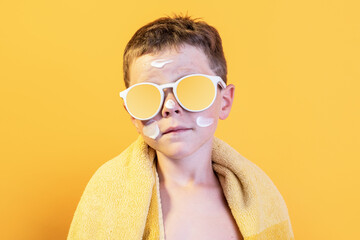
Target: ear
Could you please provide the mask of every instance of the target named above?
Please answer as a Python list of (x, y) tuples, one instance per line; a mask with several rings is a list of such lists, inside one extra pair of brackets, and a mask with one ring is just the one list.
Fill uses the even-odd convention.
[(222, 120), (226, 119), (230, 113), (234, 97), (235, 86), (233, 84), (229, 84), (222, 92), (221, 97), (221, 107), (219, 117)]

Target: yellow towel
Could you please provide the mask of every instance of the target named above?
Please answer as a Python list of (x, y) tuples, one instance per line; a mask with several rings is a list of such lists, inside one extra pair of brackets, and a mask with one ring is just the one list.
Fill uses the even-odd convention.
[[(75, 212), (68, 235), (68, 240), (83, 239), (89, 240), (122, 239), (126, 240), (139, 239), (164, 239), (164, 231), (159, 190), (159, 179), (156, 171), (155, 156), (155, 151), (146, 144), (140, 135), (137, 140), (118, 156), (102, 165), (93, 176), (86, 187)], [(213, 168), (217, 175), (234, 218), (245, 240), (283, 240), (294, 239), (293, 233), (286, 205), (280, 193), (267, 175), (253, 163), (243, 157), (226, 143), (214, 137), (213, 150), (212, 154)]]

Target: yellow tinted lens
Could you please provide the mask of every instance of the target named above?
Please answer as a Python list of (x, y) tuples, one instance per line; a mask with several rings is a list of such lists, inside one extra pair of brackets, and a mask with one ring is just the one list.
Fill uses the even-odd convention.
[(177, 95), (182, 105), (186, 108), (193, 111), (200, 111), (208, 107), (212, 102), (215, 96), (215, 89), (214, 85), (210, 79), (204, 76), (191, 76), (182, 80), (179, 84), (177, 88)]
[(157, 111), (160, 105), (161, 95), (159, 91), (155, 86), (148, 84), (141, 84), (143, 85), (138, 85), (132, 88), (128, 93), (126, 97), (126, 101), (128, 110), (131, 114), (138, 118), (145, 119), (150, 117), (154, 115)]

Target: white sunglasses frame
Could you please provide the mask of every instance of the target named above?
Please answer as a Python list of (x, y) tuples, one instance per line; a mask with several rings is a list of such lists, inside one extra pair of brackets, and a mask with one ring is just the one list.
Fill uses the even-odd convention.
[[(163, 89), (170, 88), (172, 88), (172, 91), (175, 97), (178, 104), (184, 109), (190, 112), (198, 112), (203, 111), (211, 107), (215, 100), (217, 96), (217, 85), (220, 84), (220, 85), (223, 89), (226, 88), (226, 85), (222, 78), (218, 76), (214, 76), (202, 74), (191, 74), (183, 77), (179, 79), (172, 83), (168, 83), (159, 85), (154, 83), (148, 82), (139, 83), (132, 86), (124, 90), (119, 93), (120, 97), (124, 100), (125, 106), (130, 115), (135, 118), (139, 120), (148, 120), (156, 116), (159, 112), (164, 102), (164, 93)], [(211, 103), (209, 106), (201, 110), (191, 110), (182, 105), (177, 95), (177, 87), (180, 82), (184, 79), (193, 76), (202, 76), (206, 77), (211, 80), (214, 85), (214, 90), (215, 92), (214, 97)], [(146, 85), (144, 84), (154, 86), (159, 90), (161, 97), (161, 101), (160, 99), (158, 110), (151, 117), (147, 118), (139, 118), (134, 116), (129, 110), (127, 104), (126, 97), (128, 92), (134, 87), (140, 85)]]

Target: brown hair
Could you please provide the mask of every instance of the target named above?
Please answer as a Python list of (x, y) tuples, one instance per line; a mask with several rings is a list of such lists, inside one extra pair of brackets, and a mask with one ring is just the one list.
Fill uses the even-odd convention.
[(217, 30), (203, 21), (199, 21), (188, 16), (174, 15), (174, 17), (163, 17), (151, 22), (137, 30), (126, 46), (123, 57), (123, 74), (126, 87), (129, 87), (129, 72), (130, 65), (134, 59), (146, 54), (157, 53), (167, 48), (178, 48), (185, 44), (188, 44), (202, 49), (209, 61), (209, 65), (212, 70), (226, 82), (227, 78), (227, 66), (223, 51), (221, 38)]

